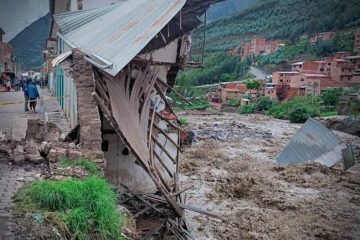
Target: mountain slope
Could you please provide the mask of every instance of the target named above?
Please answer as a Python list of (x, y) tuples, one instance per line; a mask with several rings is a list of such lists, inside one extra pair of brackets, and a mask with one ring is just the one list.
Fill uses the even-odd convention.
[(233, 14), (238, 11), (240, 11), (250, 6), (254, 3), (254, 0), (228, 0), (212, 5), (211, 6), (207, 13), (207, 20), (212, 21), (227, 17), (229, 17)]
[(44, 47), (45, 42), (48, 36), (50, 20), (50, 14), (48, 14), (34, 22), (14, 37), (9, 43), (13, 47), (16, 58), (18, 63), (19, 61), (23, 69), (28, 69), (39, 70), (42, 63), (42, 51)]
[[(294, 40), (302, 34), (337, 30), (347, 28), (351, 28), (360, 26), (360, 4), (359, 0), (283, 0), (261, 0), (243, 11), (239, 12), (228, 18), (209, 23), (206, 30), (207, 51), (223, 51), (230, 47), (235, 46), (245, 38), (249, 38), (253, 35), (263, 35), (268, 38), (277, 39)], [(199, 27), (193, 34), (194, 40), (194, 49), (200, 48), (202, 40), (203, 27)]]

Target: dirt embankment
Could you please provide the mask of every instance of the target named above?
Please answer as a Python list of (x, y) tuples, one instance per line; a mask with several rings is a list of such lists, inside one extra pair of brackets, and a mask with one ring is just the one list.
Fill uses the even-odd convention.
[[(360, 172), (345, 173), (315, 163), (284, 166), (280, 166), (275, 163), (276, 156), (282, 149), (300, 126), (263, 116), (257, 115), (244, 116), (235, 114), (226, 114), (221, 116), (184, 115), (189, 121), (198, 141), (183, 153), (181, 158), (181, 180), (184, 185), (194, 184), (195, 188), (187, 192), (187, 203), (206, 209), (223, 217), (226, 221), (222, 222), (187, 211), (187, 219), (196, 239), (359, 239), (360, 233)], [(228, 134), (229, 138), (222, 138)], [(216, 138), (210, 136), (221, 136)]]

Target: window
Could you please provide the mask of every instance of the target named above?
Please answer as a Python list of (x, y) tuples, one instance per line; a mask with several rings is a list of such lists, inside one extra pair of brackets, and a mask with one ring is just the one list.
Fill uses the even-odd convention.
[(351, 77), (348, 77), (348, 81), (351, 81)]
[(283, 74), (280, 74), (280, 76), (283, 76)]
[(302, 65), (299, 65), (299, 68), (302, 68)]
[(346, 71), (344, 70), (346, 69), (341, 69), (342, 72)]
[(327, 71), (330, 71), (330, 68), (327, 68)]
[(269, 96), (270, 95), (270, 91), (268, 91)]
[(328, 66), (332, 65), (330, 64), (332, 63), (328, 63)]
[(302, 81), (304, 81), (303, 77), (301, 80)]
[(324, 70), (324, 68), (320, 68), (320, 71), (323, 72)]
[(280, 79), (280, 82), (283, 82), (283, 79)]

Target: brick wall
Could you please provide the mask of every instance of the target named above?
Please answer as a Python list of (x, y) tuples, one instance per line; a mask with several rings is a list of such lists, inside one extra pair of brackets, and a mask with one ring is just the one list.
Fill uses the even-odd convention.
[(84, 53), (77, 49), (73, 49), (73, 63), (74, 77), (76, 85), (77, 91), (78, 117), (78, 122), (80, 126), (80, 140), (81, 146), (83, 150), (84, 156), (91, 159), (103, 159), (103, 154), (101, 150), (101, 144), (102, 140), (101, 131), (101, 122), (97, 104), (96, 103), (91, 95), (94, 90), (95, 92), (93, 66), (84, 59)]

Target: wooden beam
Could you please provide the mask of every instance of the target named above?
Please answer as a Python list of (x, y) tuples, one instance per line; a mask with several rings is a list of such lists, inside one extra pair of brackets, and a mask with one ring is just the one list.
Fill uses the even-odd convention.
[(155, 83), (154, 86), (156, 90), (157, 90), (159, 94), (162, 98), (165, 103), (166, 107), (168, 107), (168, 108), (171, 112), (172, 113), (173, 113), (178, 123), (180, 123), (178, 118), (174, 111), (173, 110), (171, 106), (171, 105), (166, 98), (166, 97), (162, 91), (161, 90), (157, 83)]
[(161, 133), (162, 134), (173, 144), (179, 149), (180, 149), (180, 146), (162, 129), (155, 123), (153, 123), (153, 126), (158, 129)]
[[(182, 131), (182, 129), (178, 126), (168, 120), (159, 113), (155, 111), (157, 116), (162, 120), (167, 122), (169, 124), (174, 128), (180, 131)], [(152, 111), (154, 111), (153, 108)]]
[(176, 95), (180, 98), (187, 102), (188, 104), (193, 105), (192, 102), (189, 101), (183, 96), (175, 90), (169, 85), (161, 80), (162, 79), (157, 78), (157, 82), (159, 82), (168, 88)]
[(174, 176), (167, 166), (163, 161), (157, 152), (154, 150), (153, 152), (155, 156), (163, 167), (164, 167), (167, 172), (172, 179)]
[(156, 138), (157, 137), (152, 136), (153, 141), (161, 148), (170, 159), (175, 165), (176, 163), (175, 159), (173, 159), (173, 158), (169, 152), (165, 148)]

